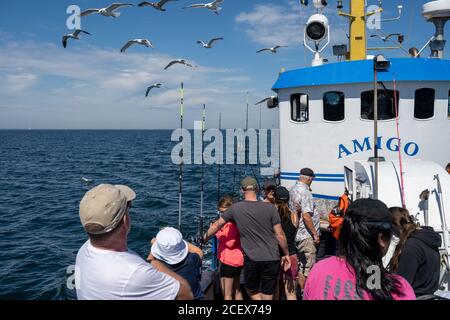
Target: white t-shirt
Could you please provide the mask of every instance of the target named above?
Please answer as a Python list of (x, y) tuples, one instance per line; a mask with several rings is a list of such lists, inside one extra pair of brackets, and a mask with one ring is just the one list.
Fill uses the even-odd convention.
[(82, 300), (175, 300), (180, 288), (180, 283), (173, 278), (164, 273), (157, 270), (131, 250), (127, 252), (116, 252), (98, 249), (92, 246), (89, 240), (78, 251), (76, 262), (75, 279), (77, 298)]

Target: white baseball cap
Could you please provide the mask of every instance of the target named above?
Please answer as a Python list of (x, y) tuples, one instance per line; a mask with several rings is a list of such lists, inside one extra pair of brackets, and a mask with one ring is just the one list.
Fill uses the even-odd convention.
[(152, 246), (151, 250), (151, 254), (157, 259), (165, 262), (170, 265), (174, 265), (180, 263), (187, 257), (188, 253), (188, 243), (184, 241), (182, 235), (180, 231), (174, 228), (169, 227), (162, 230), (158, 233), (156, 237), (156, 242)]

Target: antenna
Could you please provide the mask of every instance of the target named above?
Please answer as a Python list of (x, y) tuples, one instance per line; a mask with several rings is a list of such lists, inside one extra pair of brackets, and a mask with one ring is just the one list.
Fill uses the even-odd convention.
[(397, 6), (398, 12), (398, 16), (395, 18), (386, 19), (382, 19), (381, 22), (389, 22), (396, 21), (401, 19), (403, 9), (403, 5), (399, 5)]
[(430, 48), (432, 52), (432, 57), (442, 59), (446, 42), (444, 35), (444, 29), (445, 25), (450, 18), (450, 1), (446, 0), (437, 0), (435, 1), (429, 2), (423, 5), (422, 12), (423, 15), (428, 22), (433, 22), (435, 26), (436, 31), (435, 32), (434, 39), (430, 41)]

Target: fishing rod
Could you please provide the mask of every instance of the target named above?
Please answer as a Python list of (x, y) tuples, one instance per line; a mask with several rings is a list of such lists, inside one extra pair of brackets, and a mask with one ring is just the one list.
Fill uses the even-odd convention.
[(203, 211), (204, 201), (204, 153), (203, 155), (204, 149), (204, 136), (206, 124), (206, 106), (207, 105), (203, 104), (202, 128), (202, 136), (201, 134), (202, 139), (201, 150), (202, 154), (201, 175), (201, 187), (200, 206), (200, 210), (199, 231), (199, 236), (200, 238), (203, 234), (204, 224), (203, 226), (204, 215)]
[[(182, 147), (181, 152), (181, 158), (179, 174), (179, 211), (178, 224), (178, 228), (181, 232), (182, 211), (182, 203), (183, 181), (183, 168), (184, 162), (183, 158), (184, 156), (184, 151)], [(180, 119), (181, 127), (179, 128), (183, 129), (184, 106), (184, 84), (182, 81), (181, 85), (180, 96)]]
[[(217, 270), (218, 262), (218, 241), (216, 237), (214, 236), (212, 240), (212, 255), (213, 253), (212, 268), (213, 270)], [(218, 204), (221, 198), (221, 163), (223, 155), (223, 150), (219, 160), (218, 162), (217, 160), (217, 167), (218, 171), (217, 180), (217, 202)], [(223, 114), (219, 113), (219, 131), (221, 131), (222, 127), (222, 115)], [(217, 217), (220, 217), (220, 213), (218, 211)]]
[[(221, 163), (223, 155), (223, 150), (222, 153), (220, 156), (219, 162), (218, 160), (217, 163), (217, 172), (218, 170), (217, 179), (217, 201), (218, 203), (221, 197)], [(222, 127), (222, 113), (219, 113), (219, 130), (221, 133)]]
[[(249, 91), (247, 91), (246, 94), (246, 133), (248, 133), (249, 127)], [(244, 140), (245, 156), (245, 175), (247, 175), (247, 166), (250, 161), (250, 145), (247, 151), (247, 147), (246, 140)], [(258, 179), (251, 164), (250, 165), (250, 169), (253, 176), (256, 180), (258, 185), (260, 188), (260, 184)], [(261, 112), (260, 114), (260, 127), (261, 125)], [(260, 108), (260, 112), (261, 110), (263, 108)], [(248, 158), (248, 163), (247, 161)]]

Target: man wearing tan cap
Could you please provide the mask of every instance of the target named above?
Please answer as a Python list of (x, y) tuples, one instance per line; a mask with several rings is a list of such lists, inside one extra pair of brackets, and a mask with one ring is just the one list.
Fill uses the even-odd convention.
[(132, 202), (136, 197), (135, 191), (125, 186), (101, 185), (89, 191), (81, 201), (79, 213), (81, 222), (89, 237), (88, 241), (82, 246), (77, 255), (76, 264), (76, 279), (77, 297), (81, 300), (172, 300), (177, 299), (184, 300), (193, 299), (191, 290), (187, 281), (170, 270), (160, 262), (156, 260), (149, 264), (127, 247), (127, 240), (131, 225), (129, 212)]
[(280, 216), (274, 204), (258, 201), (257, 194), (259, 190), (258, 184), (255, 178), (251, 177), (246, 177), (241, 183), (241, 190), (244, 195), (244, 201), (234, 204), (225, 212), (221, 216), (209, 229), (203, 238), (205, 242), (218, 232), (226, 223), (230, 222), (235, 223), (239, 231), (241, 244), (244, 254), (244, 270), (245, 286), (252, 300), (272, 300), (277, 287), (281, 266), (286, 271), (291, 268), (288, 246), (285, 234), (282, 228)]

